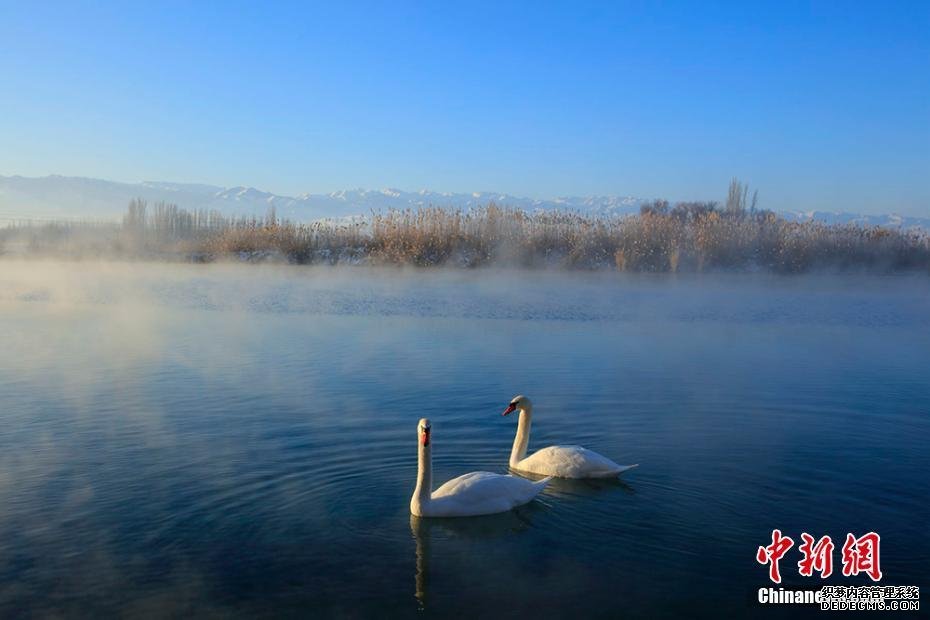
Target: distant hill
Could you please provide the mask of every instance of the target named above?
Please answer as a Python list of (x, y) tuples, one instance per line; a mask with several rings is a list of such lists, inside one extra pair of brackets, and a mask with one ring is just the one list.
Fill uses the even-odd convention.
[(807, 212), (782, 212), (778, 214), (786, 219), (794, 221), (815, 221), (830, 224), (855, 224), (865, 226), (879, 226), (893, 228), (922, 228), (930, 230), (930, 217), (916, 217), (893, 214), (873, 215), (867, 215), (844, 212), (809, 211)]
[[(128, 202), (134, 198), (142, 198), (152, 203), (162, 201), (174, 203), (186, 209), (214, 209), (230, 216), (265, 216), (272, 206), (279, 216), (299, 221), (345, 217), (390, 209), (403, 209), (430, 206), (465, 209), (495, 203), (528, 211), (568, 210), (593, 215), (623, 215), (636, 213), (645, 201), (641, 198), (612, 196), (566, 197), (538, 200), (491, 192), (461, 193), (446, 193), (424, 190), (413, 192), (394, 189), (368, 190), (361, 189), (345, 190), (324, 194), (304, 194), (292, 197), (273, 194), (251, 187), (240, 186), (228, 188), (209, 185), (162, 182), (122, 183), (89, 178), (52, 175), (45, 177), (0, 176), (0, 224), (16, 219), (116, 219), (124, 213)], [(809, 212), (779, 212), (783, 217), (796, 221), (814, 220), (830, 223), (852, 223), (900, 228), (919, 227), (930, 229), (930, 219), (895, 215), (866, 215), (813, 211)]]

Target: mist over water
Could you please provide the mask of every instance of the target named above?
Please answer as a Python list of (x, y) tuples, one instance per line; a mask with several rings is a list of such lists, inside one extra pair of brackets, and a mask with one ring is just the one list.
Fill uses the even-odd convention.
[[(753, 559), (775, 527), (792, 536), (880, 532), (884, 584), (927, 586), (930, 454), (924, 445), (930, 428), (930, 283), (925, 276), (779, 277), (765, 275), (641, 276), (610, 274), (117, 263), (2, 262), (0, 273), (0, 614), (233, 615), (427, 613), (654, 617), (658, 613), (714, 617), (755, 612), (754, 589), (767, 585), (767, 571)], [(536, 404), (530, 451), (556, 443), (577, 443), (639, 468), (617, 482), (555, 481), (539, 500), (510, 514), (475, 519), (424, 521), (409, 517), (408, 504), (416, 473), (416, 420), (427, 415), (433, 421), (435, 482), (474, 470), (505, 472), (516, 423), (498, 414), (515, 393), (529, 394)], [(821, 580), (799, 578), (794, 548), (781, 563), (786, 587), (818, 587)], [(866, 583), (835, 574), (826, 583)], [(795, 608), (764, 612), (799, 615)]]

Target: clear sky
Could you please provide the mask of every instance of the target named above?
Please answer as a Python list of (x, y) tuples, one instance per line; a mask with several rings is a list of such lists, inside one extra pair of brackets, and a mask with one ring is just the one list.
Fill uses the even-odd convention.
[(775, 209), (826, 209), (930, 215), (930, 1), (834, 2), (503, 2), (217, 2), (0, 2), (0, 174), (90, 176), (124, 181), (163, 180), (254, 186), (283, 195), (361, 187), (468, 191), (491, 190), (535, 197), (593, 194), (702, 199), (723, 198), (729, 178), (737, 176), (760, 190), (760, 206)]

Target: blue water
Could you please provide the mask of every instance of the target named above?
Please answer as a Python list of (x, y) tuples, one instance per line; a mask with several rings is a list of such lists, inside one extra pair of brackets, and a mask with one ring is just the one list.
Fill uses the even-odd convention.
[[(776, 527), (799, 541), (801, 532), (832, 536), (840, 547), (847, 532), (881, 534), (882, 584), (927, 586), (930, 561), (930, 279), (923, 277), (814, 276), (799, 278), (735, 275), (678, 278), (582, 274), (349, 270), (246, 266), (65, 265), (0, 262), (0, 616), (395, 616), (760, 617), (823, 613), (807, 608), (764, 608), (755, 602), (756, 590), (770, 583), (754, 555)], [(436, 483), (471, 470), (505, 472), (516, 420), (498, 415), (515, 393), (528, 394), (536, 404), (530, 450), (555, 443), (578, 443), (638, 468), (616, 482), (557, 481), (533, 504), (501, 516), (437, 521), (411, 519), (407, 508), (416, 473), (416, 421), (432, 418)], [(798, 576), (796, 546), (781, 563), (785, 587), (819, 587), (821, 579)], [(841, 577), (839, 548), (831, 584), (868, 584), (868, 578)]]

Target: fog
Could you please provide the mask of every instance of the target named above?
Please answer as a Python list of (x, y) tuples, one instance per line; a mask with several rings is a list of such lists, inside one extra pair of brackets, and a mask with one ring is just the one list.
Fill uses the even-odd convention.
[[(405, 344), (397, 340), (406, 329), (422, 334), (437, 320), (553, 321), (569, 324), (600, 322), (655, 326), (668, 322), (727, 325), (771, 324), (780, 327), (804, 325), (826, 329), (922, 324), (928, 315), (930, 283), (924, 276), (777, 276), (758, 274), (671, 275), (543, 272), (530, 270), (470, 270), (222, 264), (196, 265), (155, 263), (20, 261), (0, 261), (0, 314), (6, 327), (5, 373), (22, 376), (35, 366), (55, 385), (68, 386), (72, 396), (81, 394), (80, 385), (94, 381), (97, 361), (122, 360), (107, 372), (135, 372), (133, 364), (161, 362), (208, 372), (217, 367), (226, 374), (230, 358), (267, 352), (271, 364), (276, 353), (266, 351), (258, 335), (262, 327), (285, 322), (295, 334), (319, 340), (323, 325), (359, 325), (362, 336), (345, 335), (352, 354), (345, 364), (364, 366), (369, 351), (389, 345), (402, 352)], [(493, 357), (505, 343), (478, 340), (467, 344)], [(181, 333), (197, 340), (196, 346), (172, 346), (172, 338)], [(436, 351), (437, 356), (455, 356), (455, 345)], [(286, 347), (276, 355), (296, 355)], [(379, 329), (390, 319), (391, 329)]]
[[(232, 263), (194, 264), (144, 262), (25, 260), (0, 260), (0, 310), (7, 313), (39, 311), (64, 318), (88, 312), (111, 321), (111, 336), (130, 346), (158, 346), (151, 338), (159, 323), (173, 312), (271, 313), (276, 314), (491, 318), (548, 318), (566, 320), (656, 320), (696, 316), (724, 297), (731, 313), (727, 320), (755, 320), (762, 311), (775, 320), (832, 320), (808, 307), (803, 313), (815, 312), (815, 316), (802, 319), (800, 308), (771, 307), (766, 290), (801, 296), (811, 294), (838, 296), (852, 304), (881, 304), (885, 295), (902, 295), (888, 298), (889, 310), (908, 314), (924, 301), (929, 282), (922, 274), (888, 276), (838, 275), (783, 276), (763, 274), (632, 274), (496, 269), (469, 270), (350, 266), (346, 267), (266, 265)], [(830, 310), (846, 312), (841, 302)]]

